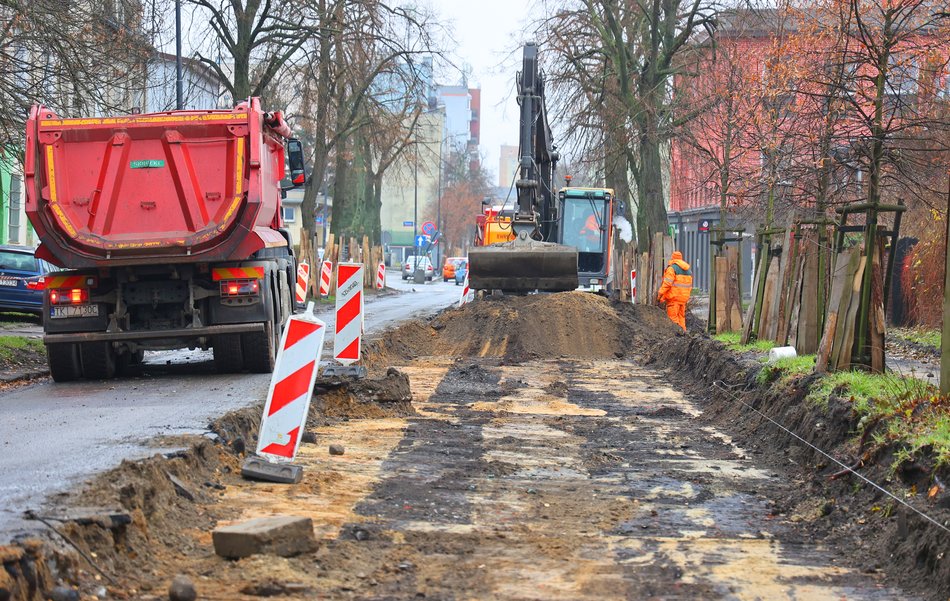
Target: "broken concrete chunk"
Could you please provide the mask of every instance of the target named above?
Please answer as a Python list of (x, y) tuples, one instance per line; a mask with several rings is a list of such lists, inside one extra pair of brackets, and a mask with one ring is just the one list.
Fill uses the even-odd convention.
[(170, 586), (168, 595), (170, 601), (195, 601), (197, 598), (197, 593), (194, 585), (190, 579), (184, 575), (176, 575)]
[(244, 522), (215, 529), (212, 534), (215, 551), (219, 556), (236, 559), (258, 554), (273, 554), (285, 557), (293, 556), (310, 550), (316, 545), (311, 518), (296, 516), (273, 516), (254, 519)]
[(173, 486), (177, 495), (182, 497), (189, 501), (193, 502), (195, 501), (195, 497), (184, 482), (170, 473), (166, 472), (166, 474)]

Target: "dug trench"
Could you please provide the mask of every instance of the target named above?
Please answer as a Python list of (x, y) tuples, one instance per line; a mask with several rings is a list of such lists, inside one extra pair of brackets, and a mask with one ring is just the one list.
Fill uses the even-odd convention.
[[(897, 509), (887, 515), (872, 511), (875, 495), (841, 480), (827, 481), (833, 466), (822, 466), (721, 391), (748, 380), (748, 369), (704, 337), (679, 335), (658, 309), (614, 304), (580, 293), (483, 300), (426, 321), (410, 322), (367, 344), (365, 361), (372, 373), (362, 388), (324, 381), (312, 404), (307, 440), (296, 460), (304, 466), (304, 480), (295, 486), (248, 482), (239, 477), (241, 458), (253, 447), (260, 407), (229, 414), (186, 449), (123, 465), (37, 513), (81, 551), (81, 556), (56, 537), (46, 544), (30, 540), (3, 549), (0, 588), (10, 591), (8, 599), (42, 599), (55, 585), (81, 591), (82, 598), (163, 599), (174, 575), (185, 574), (195, 585), (200, 599), (836, 599), (948, 598), (945, 564), (939, 556), (946, 542)], [(230, 523), (268, 515), (308, 516), (314, 522), (314, 549), (292, 557), (256, 555), (241, 560), (222, 559), (214, 553), (211, 530)], [(791, 426), (806, 427), (824, 418), (827, 445), (848, 445), (849, 415), (804, 418), (808, 410), (795, 400), (744, 392), (745, 400), (762, 408), (772, 402), (776, 417), (798, 412), (804, 416)], [(329, 444), (342, 445), (343, 455), (330, 455)]]

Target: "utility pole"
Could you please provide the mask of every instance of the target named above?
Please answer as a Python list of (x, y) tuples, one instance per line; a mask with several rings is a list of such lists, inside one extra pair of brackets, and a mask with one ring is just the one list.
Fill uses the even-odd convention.
[(175, 6), (176, 16), (176, 106), (177, 110), (183, 110), (184, 106), (183, 101), (183, 84), (182, 61), (182, 47), (181, 24), (181, 0), (176, 0)]
[(942, 395), (950, 394), (950, 170), (948, 173), (947, 213), (944, 220), (947, 224), (945, 242), (945, 263), (944, 286), (943, 315), (941, 352), (940, 390)]

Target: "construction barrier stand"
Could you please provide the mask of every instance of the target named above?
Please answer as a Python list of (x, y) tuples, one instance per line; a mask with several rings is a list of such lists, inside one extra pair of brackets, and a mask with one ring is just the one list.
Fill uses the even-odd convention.
[(321, 297), (329, 296), (330, 290), (330, 282), (332, 274), (332, 262), (328, 261), (323, 261), (321, 265), (321, 270), (319, 292)]
[(385, 289), (385, 263), (381, 262), (377, 265), (376, 284), (376, 288), (380, 290)]
[(326, 332), (326, 324), (314, 315), (312, 301), (305, 312), (290, 318), (282, 334), (275, 367), (271, 380), (260, 429), (257, 454), (270, 462), (292, 462), (300, 445), (302, 431), (305, 426)]
[(345, 366), (357, 362), (360, 358), (363, 323), (363, 265), (359, 263), (339, 263), (337, 267), (337, 288), (335, 301), (336, 315), (334, 346), (334, 359)]
[(634, 305), (636, 303), (637, 289), (637, 272), (634, 268), (630, 273), (631, 291), (631, 301)]
[(468, 273), (466, 272), (465, 278), (463, 284), (458, 307), (461, 307), (468, 302), (469, 299), (470, 289)]
[(310, 266), (306, 262), (302, 262), (298, 265), (295, 296), (297, 303), (302, 304), (306, 301), (307, 292), (309, 283)]

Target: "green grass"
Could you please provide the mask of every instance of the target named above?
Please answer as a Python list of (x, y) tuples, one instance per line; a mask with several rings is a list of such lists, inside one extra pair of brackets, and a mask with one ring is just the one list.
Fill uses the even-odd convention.
[(793, 379), (807, 374), (813, 371), (816, 359), (815, 355), (803, 355), (799, 356), (779, 359), (764, 366), (757, 374), (756, 379), (761, 386), (772, 382), (778, 382), (782, 387)]
[(934, 330), (919, 328), (913, 329), (895, 329), (891, 330), (895, 337), (913, 343), (934, 348), (940, 350), (942, 345), (942, 334), (941, 330)]
[(890, 468), (895, 469), (903, 462), (915, 458), (925, 449), (932, 455), (937, 467), (950, 465), (950, 399), (938, 395), (936, 389), (923, 381), (893, 374), (874, 374), (858, 371), (828, 373), (814, 384), (806, 398), (807, 402), (826, 408), (832, 395), (851, 403), (855, 415), (859, 418), (858, 430), (861, 434), (868, 428), (873, 428), (872, 440), (879, 445), (895, 445), (895, 461)]
[(39, 339), (28, 338), (19, 336), (0, 336), (0, 361), (8, 361), (24, 353), (45, 353), (43, 342)]
[(763, 353), (767, 353), (775, 346), (774, 342), (767, 340), (756, 340), (748, 344), (741, 344), (741, 334), (738, 332), (728, 332), (714, 335), (713, 338), (727, 346), (730, 350), (741, 353), (750, 352)]

